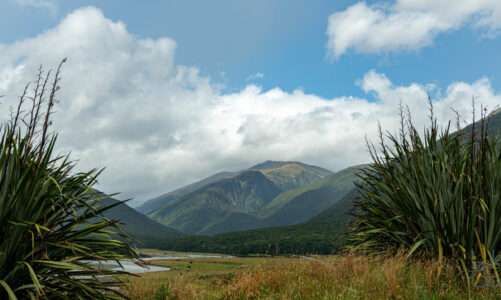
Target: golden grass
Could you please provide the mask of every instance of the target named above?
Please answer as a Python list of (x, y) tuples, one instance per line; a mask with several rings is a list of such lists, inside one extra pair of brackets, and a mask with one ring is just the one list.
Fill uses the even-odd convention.
[[(156, 299), (240, 299), (244, 300), (261, 299), (287, 300), (292, 299), (369, 299), (373, 300), (386, 299), (501, 299), (501, 290), (493, 286), (471, 291), (470, 298), (468, 291), (459, 278), (455, 269), (446, 267), (439, 268), (438, 264), (431, 262), (419, 262), (407, 263), (403, 257), (385, 258), (372, 258), (357, 256), (338, 256), (336, 257), (289, 258), (246, 258), (193, 260), (190, 269), (185, 268), (186, 261), (169, 262), (164, 260), (162, 264), (174, 267), (174, 271), (146, 274), (141, 277), (131, 279), (126, 291), (132, 299), (143, 300)], [(221, 263), (227, 267), (221, 268)], [(163, 293), (159, 292), (163, 288)]]

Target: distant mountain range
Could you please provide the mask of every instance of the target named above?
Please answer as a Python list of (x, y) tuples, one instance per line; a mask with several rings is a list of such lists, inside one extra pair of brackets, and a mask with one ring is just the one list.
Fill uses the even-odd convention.
[(323, 168), (298, 162), (286, 162), (268, 161), (242, 171), (236, 172), (219, 173), (203, 180), (146, 202), (139, 210), (147, 213), (149, 217), (163, 224), (188, 234), (214, 234), (274, 226), (281, 226), (295, 224), (303, 222), (327, 208), (341, 198), (353, 188), (355, 168), (351, 168), (335, 174)]
[(234, 177), (237, 174), (233, 172), (222, 172), (213, 175), (204, 179), (167, 193), (153, 199), (147, 201), (137, 208), (138, 211), (144, 214), (148, 214), (160, 209), (165, 206), (171, 205), (178, 201), (182, 197), (203, 187), (223, 179)]
[(322, 254), (331, 254), (340, 250), (345, 242), (345, 233), (352, 218), (350, 213), (353, 209), (354, 203), (358, 195), (356, 189), (352, 189), (348, 194), (320, 214), (301, 224), (226, 233), (213, 236), (188, 236), (165, 242), (164, 248), (180, 251), (196, 251), (218, 253), (225, 253), (234, 255), (263, 254), (275, 255), (286, 254), (303, 254), (307, 253)]
[[(140, 207), (139, 211), (149, 216), (152, 220), (123, 204), (108, 212), (110, 218), (120, 219), (126, 226), (126, 230), (143, 243), (149, 246), (174, 250), (219, 252), (237, 254), (262, 253), (276, 254), (285, 253), (333, 253), (343, 244), (345, 230), (351, 219), (350, 211), (357, 196), (355, 185), (358, 179), (356, 174), (364, 165), (351, 167), (335, 173), (322, 168), (298, 162), (267, 161), (250, 168), (236, 172), (227, 172), (219, 173), (148, 201)], [(501, 109), (489, 114), (489, 136), (501, 136)], [(468, 135), (472, 128), (472, 124), (462, 130)]]
[(113, 205), (120, 202), (122, 203), (106, 211), (102, 215), (107, 218), (120, 221), (122, 231), (132, 238), (132, 243), (139, 247), (160, 247), (165, 244), (165, 241), (179, 238), (185, 235), (180, 232), (165, 226), (149, 218), (130, 207), (126, 203), (110, 198), (102, 200), (102, 205), (105, 206)]

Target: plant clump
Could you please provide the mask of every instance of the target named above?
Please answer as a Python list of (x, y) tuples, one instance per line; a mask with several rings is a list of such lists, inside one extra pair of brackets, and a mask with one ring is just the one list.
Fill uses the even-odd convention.
[(66, 156), (54, 155), (57, 136), (50, 131), (51, 120), (60, 80), (61, 63), (53, 77), (41, 69), (33, 85), (26, 87), (10, 120), (0, 128), (0, 299), (121, 299), (125, 297), (118, 288), (123, 283), (114, 276), (124, 272), (99, 268), (97, 263), (92, 262), (137, 258), (136, 252), (125, 242), (115, 239), (118, 229), (117, 221), (104, 218), (100, 214), (112, 206), (103, 206), (102, 201), (106, 196), (93, 189), (100, 171), (76, 172), (74, 163)]

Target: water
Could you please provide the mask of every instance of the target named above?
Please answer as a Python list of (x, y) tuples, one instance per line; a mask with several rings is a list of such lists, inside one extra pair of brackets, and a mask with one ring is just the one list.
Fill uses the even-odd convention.
[(174, 260), (184, 259), (211, 258), (229, 258), (232, 256), (219, 255), (215, 255), (195, 254), (185, 254), (187, 255), (179, 256), (159, 256), (145, 257), (141, 259), (144, 261), (165, 260)]
[[(152, 265), (139, 265), (133, 262), (134, 261), (125, 260), (121, 261), (119, 265), (116, 261), (112, 261), (88, 262), (96, 265), (103, 269), (108, 269), (118, 271), (123, 271), (136, 274), (146, 273), (153, 272), (160, 272), (172, 270), (170, 268)], [(224, 258), (230, 256), (216, 255), (192, 254), (187, 254), (183, 256), (157, 256), (141, 258), (144, 262), (159, 260), (171, 260), (188, 259), (211, 258)]]
[(136, 274), (155, 272), (168, 271), (171, 269), (167, 267), (156, 266), (152, 265), (139, 265), (131, 261), (120, 261), (120, 265), (115, 261), (102, 261), (98, 262), (91, 262), (94, 264), (98, 264), (99, 268), (112, 270), (117, 271), (123, 271)]

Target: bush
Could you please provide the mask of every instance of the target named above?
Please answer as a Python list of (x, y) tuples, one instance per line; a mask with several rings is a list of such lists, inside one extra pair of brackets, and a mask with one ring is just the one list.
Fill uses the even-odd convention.
[(137, 257), (136, 253), (125, 243), (111, 238), (110, 232), (117, 230), (117, 221), (101, 218), (101, 213), (110, 207), (103, 207), (99, 205), (105, 196), (93, 190), (99, 172), (95, 170), (83, 173), (74, 171), (75, 164), (66, 156), (57, 156), (53, 154), (57, 136), (50, 133), (51, 116), (58, 87), (61, 64), (52, 80), (49, 73), (44, 75), (41, 69), (33, 88), (33, 94), (28, 94), (29, 86), (27, 86), (10, 121), (0, 128), (0, 299), (124, 299), (117, 288), (121, 281), (103, 282), (99, 276), (114, 275), (124, 273), (119, 271), (99, 270), (97, 264), (90, 264), (89, 261), (99, 261), (114, 260)]
[(361, 198), (357, 204), (355, 215), (356, 219), (351, 233), (350, 242), (353, 249), (372, 254), (404, 250), (410, 255), (417, 257), (434, 258), (439, 261), (450, 260), (462, 269), (468, 279), (473, 272), (478, 280), (478, 272), (489, 273), (499, 281), (496, 266), (501, 243), (501, 149), (498, 140), (487, 135), (488, 120), (483, 112), (482, 121), (473, 124), (471, 131), (450, 132), (450, 126), (440, 131), (432, 112), (431, 117), (431, 125), (420, 137), (409, 116), (403, 118), (402, 127), (399, 135), (380, 135), (380, 152), (376, 153), (375, 147), (370, 145), (373, 163), (359, 175), (363, 181), (359, 186)]
[(154, 300), (168, 300), (172, 298), (170, 287), (168, 284), (162, 284), (155, 292), (154, 298), (156, 299)]

